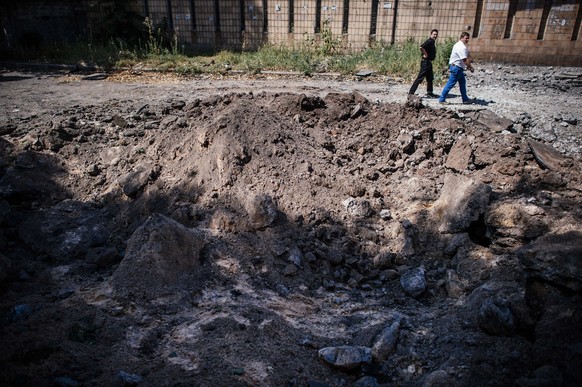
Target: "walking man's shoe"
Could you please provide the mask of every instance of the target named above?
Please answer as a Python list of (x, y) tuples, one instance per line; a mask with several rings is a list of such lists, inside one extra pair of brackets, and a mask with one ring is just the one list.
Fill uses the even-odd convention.
[(440, 96), (435, 94), (431, 92), (426, 94), (426, 98), (437, 98)]
[(446, 105), (449, 103), (446, 101), (440, 101), (439, 99), (439, 104)]
[(471, 98), (471, 99), (464, 100), (463, 103), (464, 104), (473, 104), (477, 101), (476, 100), (475, 98)]

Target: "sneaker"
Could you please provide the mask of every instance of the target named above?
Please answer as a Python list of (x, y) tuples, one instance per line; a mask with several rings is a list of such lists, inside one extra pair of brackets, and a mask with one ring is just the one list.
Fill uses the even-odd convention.
[(437, 95), (431, 92), (432, 93), (427, 93), (425, 97), (428, 98), (439, 98), (439, 95)]
[(445, 105), (449, 103), (446, 101), (440, 101), (439, 99), (439, 104)]
[(471, 99), (464, 100), (463, 103), (464, 104), (473, 104), (477, 101), (476, 100), (475, 98), (471, 98)]

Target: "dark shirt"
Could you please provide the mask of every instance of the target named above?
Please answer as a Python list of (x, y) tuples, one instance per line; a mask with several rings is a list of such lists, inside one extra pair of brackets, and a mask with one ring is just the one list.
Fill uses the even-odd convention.
[(436, 51), (435, 40), (429, 37), (421, 46), (421, 47), (425, 49), (428, 55), (428, 60), (432, 61), (435, 59), (436, 55)]

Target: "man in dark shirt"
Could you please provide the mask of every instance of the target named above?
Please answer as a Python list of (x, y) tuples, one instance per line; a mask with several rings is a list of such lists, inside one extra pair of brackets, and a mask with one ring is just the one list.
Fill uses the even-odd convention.
[(411, 87), (408, 94), (411, 95), (415, 93), (418, 87), (425, 77), (427, 81), (427, 97), (436, 98), (439, 96), (433, 93), (433, 84), (434, 76), (432, 62), (436, 56), (436, 48), (435, 43), (438, 36), (438, 29), (432, 29), (430, 36), (420, 47), (422, 54), (422, 60), (419, 74)]

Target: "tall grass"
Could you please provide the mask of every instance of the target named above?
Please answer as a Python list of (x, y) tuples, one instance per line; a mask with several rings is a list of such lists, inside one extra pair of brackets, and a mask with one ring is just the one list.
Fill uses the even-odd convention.
[[(411, 39), (397, 44), (374, 43), (367, 49), (354, 53), (340, 37), (335, 37), (325, 27), (317, 40), (312, 36), (307, 36), (293, 47), (279, 45), (267, 44), (254, 51), (222, 51), (215, 53), (188, 53), (178, 47), (176, 35), (169, 36), (155, 27), (146, 19), (144, 23), (147, 31), (145, 41), (141, 41), (131, 47), (120, 39), (112, 39), (105, 44), (96, 45), (85, 43), (40, 45), (34, 49), (17, 49), (10, 52), (9, 57), (13, 59), (48, 62), (73, 63), (85, 62), (108, 68), (120, 68), (137, 66), (148, 67), (164, 71), (175, 71), (182, 74), (219, 73), (236, 70), (254, 74), (267, 71), (291, 71), (309, 75), (316, 73), (331, 72), (345, 75), (352, 74), (364, 69), (372, 71), (377, 74), (403, 78), (410, 81), (417, 74), (421, 57), (418, 42)], [(433, 64), (438, 83), (439, 70), (445, 67), (454, 41), (446, 40), (437, 43), (437, 57)]]

